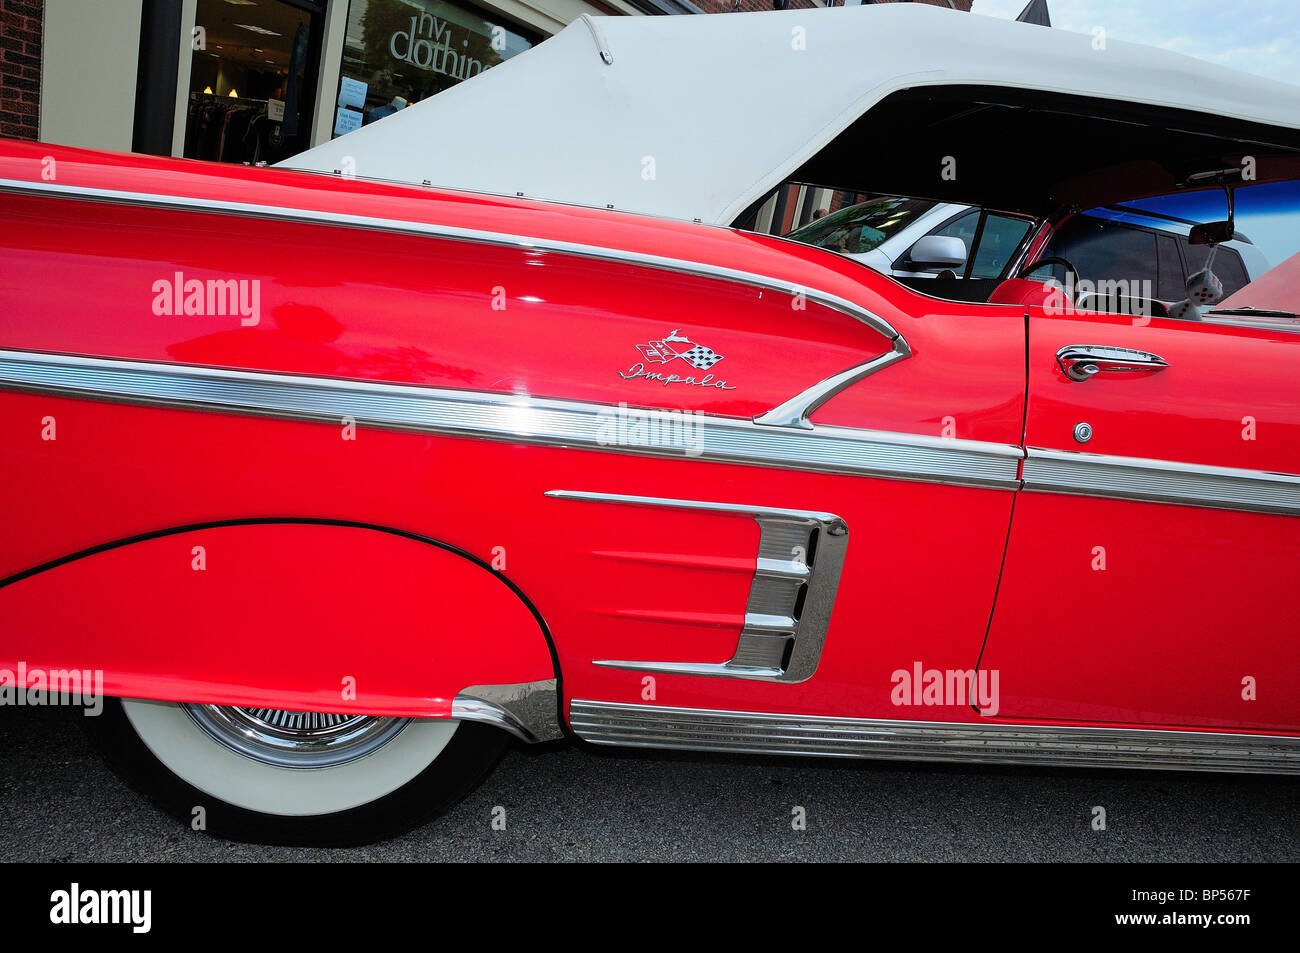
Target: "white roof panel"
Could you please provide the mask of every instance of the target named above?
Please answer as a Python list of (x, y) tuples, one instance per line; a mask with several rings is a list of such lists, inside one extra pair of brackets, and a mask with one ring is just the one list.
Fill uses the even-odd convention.
[[(1177, 108), (1300, 129), (1300, 87), (1255, 77), (1167, 51), (1110, 40), (1098, 50), (1092, 36), (911, 3), (807, 10), (691, 16), (581, 18), (537, 47), (427, 100), (281, 163), (285, 167), (328, 172), (350, 167), (363, 177), (501, 194), (726, 224), (788, 176), (871, 106), (902, 88), (945, 85), (1013, 86)], [(609, 65), (598, 55), (602, 45), (613, 57)]]

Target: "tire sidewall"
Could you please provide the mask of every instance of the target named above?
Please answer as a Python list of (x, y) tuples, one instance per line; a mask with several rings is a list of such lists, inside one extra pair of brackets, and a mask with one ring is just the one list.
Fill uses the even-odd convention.
[[(152, 752), (136, 730), (119, 699), (108, 698), (101, 716), (84, 720), (87, 732), (113, 769), (134, 789), (190, 829), (241, 842), (306, 846), (355, 846), (402, 834), (459, 801), (477, 785), (499, 759), (510, 739), (505, 733), (485, 725), (462, 721), (437, 756), (411, 779), (390, 792), (356, 807), (324, 814), (304, 815), (269, 814), (234, 805), (199, 789), (172, 771)], [(197, 827), (200, 806), (205, 827)], [(219, 747), (216, 739), (199, 739)]]

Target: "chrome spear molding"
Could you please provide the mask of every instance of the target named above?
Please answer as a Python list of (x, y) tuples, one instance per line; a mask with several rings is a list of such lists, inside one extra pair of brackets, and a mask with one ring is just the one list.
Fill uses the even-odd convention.
[(1217, 467), (1148, 459), (1061, 451), (1031, 447), (1027, 451), (1023, 470), (1024, 490), (1060, 493), (1286, 515), (1300, 516), (1300, 476), (1238, 468)]
[(0, 349), (0, 387), (89, 399), (334, 423), (349, 415), (361, 426), (576, 448), (795, 469), (971, 487), (1072, 494), (1300, 516), (1300, 475), (1056, 450), (823, 425), (804, 427), (798, 422), (807, 393), (785, 404), (795, 416), (780, 426), (727, 417), (703, 416), (698, 423), (699, 454), (670, 446), (612, 445), (602, 435), (602, 419), (615, 408), (596, 403), (330, 378)]
[(810, 430), (815, 428), (809, 419), (810, 415), (829, 400), (853, 384), (900, 360), (910, 357), (911, 351), (905, 340), (900, 336), (893, 341), (892, 350), (826, 379), (801, 392), (778, 406), (754, 419), (756, 425), (793, 427)]
[(1023, 453), (1014, 446), (838, 427), (794, 428), (760, 426), (746, 419), (702, 415), (698, 424), (699, 454), (678, 447), (611, 444), (603, 433), (603, 422), (615, 408), (606, 404), (310, 376), (8, 350), (0, 350), (0, 387), (103, 400), (333, 423), (350, 416), (360, 426), (649, 455), (665, 456), (1004, 489), (1018, 488), (1017, 468)]

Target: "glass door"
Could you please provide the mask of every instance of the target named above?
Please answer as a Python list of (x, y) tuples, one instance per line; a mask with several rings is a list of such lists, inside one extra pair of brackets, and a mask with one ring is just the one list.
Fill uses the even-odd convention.
[(323, 26), (323, 4), (309, 0), (198, 0), (183, 155), (188, 158), (251, 164), (273, 164), (310, 147)]

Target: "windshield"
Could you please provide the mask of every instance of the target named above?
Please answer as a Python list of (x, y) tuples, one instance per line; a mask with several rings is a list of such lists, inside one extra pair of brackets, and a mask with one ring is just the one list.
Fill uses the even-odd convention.
[(850, 254), (872, 251), (890, 237), (904, 229), (919, 217), (935, 207), (937, 203), (931, 201), (898, 197), (883, 197), (855, 205), (825, 216), (789, 233), (785, 237), (801, 242)]

